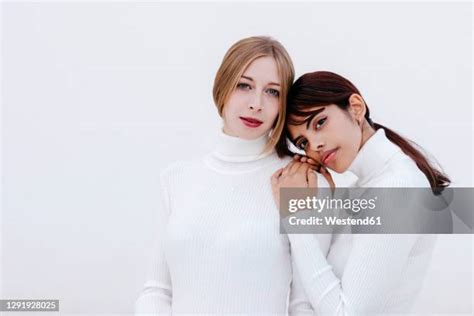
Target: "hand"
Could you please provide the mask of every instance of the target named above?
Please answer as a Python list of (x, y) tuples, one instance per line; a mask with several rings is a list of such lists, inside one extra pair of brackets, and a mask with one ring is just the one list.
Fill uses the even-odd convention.
[(273, 197), (278, 208), (279, 208), (280, 196), (280, 188), (317, 188), (317, 177), (312, 167), (309, 163), (304, 162), (294, 159), (293, 161), (289, 162), (287, 166), (278, 170), (272, 175), (271, 180), (272, 189)]
[(312, 169), (316, 170), (319, 173), (323, 175), (328, 182), (332, 191), (334, 192), (335, 186), (335, 184), (333, 180), (331, 175), (325, 166), (311, 158), (305, 156), (301, 156), (296, 154), (293, 158), (294, 160), (310, 164)]

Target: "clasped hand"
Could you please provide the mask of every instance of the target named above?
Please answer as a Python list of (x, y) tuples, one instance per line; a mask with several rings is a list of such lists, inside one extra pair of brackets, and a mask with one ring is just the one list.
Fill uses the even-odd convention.
[(272, 191), (273, 197), (278, 208), (279, 208), (280, 198), (280, 188), (313, 188), (317, 189), (318, 185), (316, 172), (321, 173), (329, 183), (331, 188), (334, 189), (335, 185), (331, 175), (325, 167), (314, 160), (305, 156), (295, 155), (292, 161), (288, 163), (286, 167), (278, 169), (272, 176), (271, 179)]

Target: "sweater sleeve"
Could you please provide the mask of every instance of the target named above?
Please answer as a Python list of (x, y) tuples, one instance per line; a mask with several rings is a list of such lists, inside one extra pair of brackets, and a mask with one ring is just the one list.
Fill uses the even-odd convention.
[(302, 282), (312, 306), (317, 314), (342, 315), (363, 315), (381, 312), (390, 295), (392, 290), (399, 281), (410, 252), (416, 240), (417, 235), (354, 235), (353, 248), (344, 271), (340, 279), (335, 275), (321, 250), (318, 240), (309, 234), (289, 234), (291, 246), (296, 265), (302, 277)]
[(288, 316), (305, 315), (315, 315), (314, 311), (304, 289), (301, 278), (296, 267), (295, 266), (294, 257), (292, 257), (292, 280), (290, 292), (290, 297), (288, 309)]
[[(340, 276), (336, 276), (326, 258), (326, 254), (316, 235), (310, 234), (288, 234), (292, 253), (308, 298), (315, 312), (322, 315), (372, 315), (381, 313), (399, 285), (412, 251), (416, 250), (422, 236), (418, 234), (353, 234), (352, 248), (343, 271)], [(376, 183), (372, 187), (409, 187), (411, 183), (403, 179), (396, 183), (394, 179), (398, 177), (388, 177), (387, 183)], [(388, 209), (396, 214), (397, 202), (390, 200), (394, 197), (387, 193), (383, 200), (384, 204), (379, 200), (380, 211)], [(416, 203), (411, 199), (404, 202), (402, 206), (412, 210)], [(420, 267), (419, 273), (423, 273), (427, 270)], [(433, 248), (427, 246), (428, 250)]]
[(135, 303), (135, 315), (140, 316), (171, 315), (172, 291), (171, 281), (168, 267), (164, 253), (164, 238), (170, 212), (169, 203), (164, 178), (162, 173), (160, 178), (159, 199), (158, 220), (156, 228), (156, 235), (150, 258), (146, 281), (140, 294)]
[[(289, 315), (316, 315), (313, 309), (306, 293), (302, 282), (301, 277), (295, 262), (295, 256), (291, 255), (292, 271), (292, 279), (290, 295), (289, 308)], [(320, 247), (322, 254), (326, 257), (329, 250), (332, 235), (328, 234), (318, 234), (314, 235)]]

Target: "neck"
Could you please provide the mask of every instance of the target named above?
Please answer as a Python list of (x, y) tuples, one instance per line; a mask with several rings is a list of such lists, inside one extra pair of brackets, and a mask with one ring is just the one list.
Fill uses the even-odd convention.
[(269, 140), (268, 133), (256, 139), (248, 140), (226, 134), (222, 129), (219, 134), (217, 145), (214, 151), (216, 157), (225, 161), (238, 162), (254, 161), (265, 157), (272, 153), (272, 150), (265, 152), (265, 148)]
[(217, 143), (215, 150), (205, 157), (205, 161), (208, 167), (220, 173), (227, 174), (242, 174), (251, 172), (255, 172), (275, 163), (279, 161), (274, 149), (266, 151), (264, 151), (268, 142), (269, 137), (266, 135), (253, 140), (247, 140), (227, 135), (221, 130), (219, 133)]
[(402, 151), (400, 148), (394, 144), (387, 138), (383, 129), (379, 129), (366, 139), (348, 170), (355, 174), (359, 178), (359, 182), (366, 182), (375, 174), (385, 167), (392, 156)]
[(376, 130), (370, 126), (366, 120), (363, 120), (362, 133), (362, 137), (361, 144), (359, 149), (361, 149), (368, 140), (375, 134)]

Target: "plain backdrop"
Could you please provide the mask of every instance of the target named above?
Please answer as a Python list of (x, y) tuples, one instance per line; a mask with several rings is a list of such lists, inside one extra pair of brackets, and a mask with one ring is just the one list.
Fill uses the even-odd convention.
[[(2, 205), (1, 298), (59, 299), (61, 314), (132, 313), (134, 302), (144, 282), (150, 247), (155, 233), (157, 176), (161, 169), (173, 161), (201, 155), (211, 150), (221, 122), (212, 100), (212, 87), (215, 74), (225, 52), (236, 40), (252, 35), (269, 35), (281, 41), (293, 58), (297, 75), (316, 70), (330, 70), (347, 77), (360, 89), (371, 110), (373, 120), (392, 128), (415, 141), (435, 157), (452, 179), (454, 186), (473, 186), (472, 117), (472, 4), (468, 3), (253, 3), (78, 3), (44, 2), (25, 3), (3, 2), (1, 16), (2, 52)], [(429, 314), (472, 314), (472, 269), (473, 235), (446, 235), (439, 238), (423, 289), (414, 312)]]

